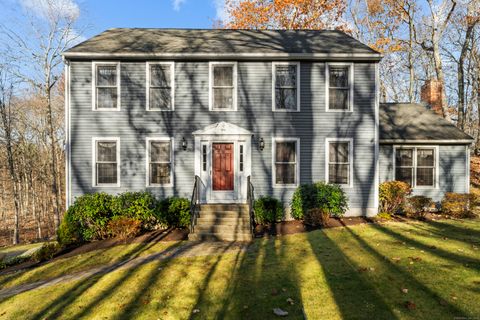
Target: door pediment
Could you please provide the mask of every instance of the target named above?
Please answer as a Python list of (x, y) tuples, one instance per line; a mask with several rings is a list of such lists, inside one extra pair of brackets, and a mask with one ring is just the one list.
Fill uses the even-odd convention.
[(193, 135), (252, 135), (253, 133), (243, 128), (233, 124), (227, 122), (221, 121), (223, 122), (218, 122), (207, 126), (202, 129), (193, 132)]

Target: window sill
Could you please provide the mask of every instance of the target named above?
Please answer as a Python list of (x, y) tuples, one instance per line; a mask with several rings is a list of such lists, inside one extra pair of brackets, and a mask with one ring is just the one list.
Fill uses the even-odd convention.
[(92, 109), (92, 111), (103, 111), (112, 112), (121, 111), (121, 109), (119, 108), (114, 108), (116, 109), (110, 108), (95, 108), (97, 109)]
[(272, 112), (290, 113), (291, 112), (299, 112), (302, 110), (298, 109), (294, 110), (282, 109), (272, 109)]
[(274, 184), (272, 187), (276, 189), (291, 189), (296, 188), (300, 185), (297, 184), (293, 185), (288, 184), (290, 185)]
[(330, 109), (326, 109), (326, 112), (329, 113), (353, 113), (353, 110), (349, 109), (350, 110), (344, 110)]
[(171, 184), (149, 184), (145, 187), (150, 188), (172, 188), (174, 186), (173, 183), (169, 183)]

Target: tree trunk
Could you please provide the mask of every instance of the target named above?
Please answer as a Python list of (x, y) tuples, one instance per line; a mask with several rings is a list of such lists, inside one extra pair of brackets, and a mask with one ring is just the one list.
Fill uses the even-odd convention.
[(465, 39), (463, 43), (461, 52), (458, 64), (457, 81), (458, 89), (458, 127), (463, 131), (465, 127), (465, 88), (464, 69), (464, 65), (466, 56), (467, 56), (470, 39), (472, 35), (474, 24), (468, 24), (467, 29), (465, 35)]

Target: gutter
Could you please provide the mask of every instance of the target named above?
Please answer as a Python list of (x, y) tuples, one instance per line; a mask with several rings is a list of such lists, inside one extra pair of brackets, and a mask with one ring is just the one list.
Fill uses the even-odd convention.
[(403, 139), (380, 139), (379, 142), (381, 144), (470, 144), (475, 140), (471, 139), (452, 139), (440, 140), (430, 139), (432, 140), (425, 139), (421, 140)]

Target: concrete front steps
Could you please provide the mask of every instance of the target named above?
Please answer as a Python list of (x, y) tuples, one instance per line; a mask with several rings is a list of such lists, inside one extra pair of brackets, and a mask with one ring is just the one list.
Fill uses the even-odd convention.
[(252, 241), (252, 236), (250, 228), (250, 220), (248, 208), (248, 205), (242, 204), (205, 204), (200, 206), (200, 210), (194, 228), (194, 232), (189, 234), (189, 240), (223, 241)]

